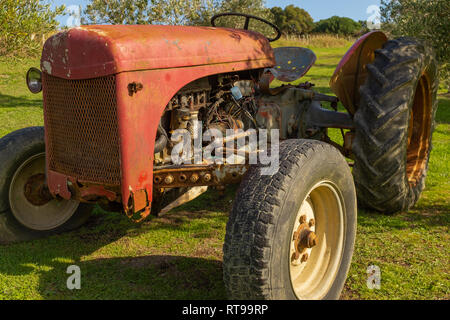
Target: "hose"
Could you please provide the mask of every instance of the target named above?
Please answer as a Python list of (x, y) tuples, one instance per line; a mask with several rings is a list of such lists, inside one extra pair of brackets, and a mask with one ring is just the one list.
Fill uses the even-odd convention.
[(156, 140), (155, 143), (154, 152), (155, 154), (158, 153), (162, 152), (166, 146), (168, 142), (168, 138), (167, 134), (165, 130), (162, 126), (160, 122), (157, 130), (157, 134), (159, 134), (159, 136)]

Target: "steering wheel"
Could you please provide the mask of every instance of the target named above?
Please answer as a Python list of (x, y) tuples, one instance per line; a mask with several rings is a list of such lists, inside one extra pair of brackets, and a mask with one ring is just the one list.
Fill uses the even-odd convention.
[(211, 19), (211, 25), (216, 28), (215, 21), (216, 19), (223, 16), (241, 16), (246, 18), (245, 21), (243, 29), (248, 30), (250, 19), (254, 19), (262, 22), (268, 25), (274, 29), (277, 33), (277, 35), (273, 38), (267, 38), (269, 42), (272, 42), (278, 40), (281, 36), (281, 32), (279, 28), (277, 26), (270, 22), (262, 18), (255, 16), (247, 14), (241, 13), (234, 13), (231, 12), (227, 13), (222, 13), (214, 15)]

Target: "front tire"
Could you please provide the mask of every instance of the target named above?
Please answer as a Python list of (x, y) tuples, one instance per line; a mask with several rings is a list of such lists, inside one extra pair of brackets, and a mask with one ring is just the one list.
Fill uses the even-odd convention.
[(272, 176), (262, 175), (261, 167), (256, 166), (250, 168), (239, 189), (228, 221), (224, 247), (224, 280), (230, 299), (338, 299), (345, 283), (354, 248), (357, 210), (355, 188), (350, 170), (344, 158), (334, 147), (322, 142), (310, 140), (287, 140), (280, 143), (280, 169)]
[(0, 139), (0, 198), (0, 243), (7, 243), (30, 240), (53, 234), (69, 231), (81, 226), (88, 218), (92, 212), (93, 206), (88, 204), (82, 204), (72, 200), (52, 199), (45, 190), (45, 144), (43, 127), (30, 127), (13, 132)]

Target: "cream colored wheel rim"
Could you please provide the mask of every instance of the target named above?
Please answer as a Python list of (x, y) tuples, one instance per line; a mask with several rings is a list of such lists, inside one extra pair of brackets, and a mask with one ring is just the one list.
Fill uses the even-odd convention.
[(53, 199), (41, 205), (36, 205), (30, 202), (27, 198), (24, 191), (27, 181), (32, 177), (36, 175), (45, 173), (45, 153), (40, 153), (29, 158), (17, 169), (12, 179), (9, 191), (9, 199), (11, 211), (15, 218), (23, 225), (28, 228), (33, 230), (44, 231), (55, 229), (69, 220), (73, 215), (79, 206), (79, 202), (74, 200)]
[[(344, 227), (345, 223), (344, 219), (343, 204), (342, 196), (334, 184), (328, 181), (321, 181), (312, 188), (303, 202), (297, 214), (294, 225), (291, 231), (291, 235), (289, 260), (290, 278), (292, 287), (298, 299), (320, 299), (324, 297), (330, 289), (337, 275), (342, 257), (345, 234)], [(295, 257), (296, 248), (295, 235), (301, 225), (301, 219), (306, 220), (309, 226), (309, 230), (316, 234), (316, 244), (309, 248), (304, 248), (302, 253), (296, 260)], [(312, 218), (314, 222), (309, 224)], [(306, 262), (304, 255), (307, 254)]]

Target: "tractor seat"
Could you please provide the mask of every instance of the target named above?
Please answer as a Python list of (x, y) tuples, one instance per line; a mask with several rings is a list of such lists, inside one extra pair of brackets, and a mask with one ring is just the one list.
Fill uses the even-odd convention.
[(279, 47), (274, 49), (274, 52), (276, 64), (273, 68), (268, 69), (273, 75), (277, 79), (283, 82), (291, 82), (296, 80), (300, 78), (305, 75), (316, 61), (316, 56), (312, 50), (306, 48), (298, 47)]

